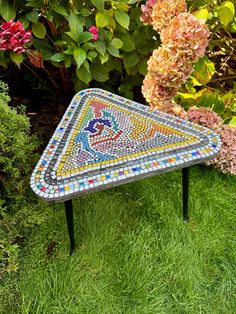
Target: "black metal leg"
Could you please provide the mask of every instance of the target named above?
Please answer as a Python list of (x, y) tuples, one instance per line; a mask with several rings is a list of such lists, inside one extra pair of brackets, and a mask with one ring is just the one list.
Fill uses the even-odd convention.
[(189, 189), (189, 183), (190, 167), (185, 167), (187, 168), (182, 168), (182, 189), (183, 207), (183, 213), (184, 221), (187, 222), (188, 220), (188, 207)]
[(70, 242), (70, 254), (72, 254), (73, 253), (75, 248), (74, 233), (73, 213), (73, 207), (72, 200), (69, 200), (64, 202), (65, 206), (66, 218), (67, 223), (68, 231)]

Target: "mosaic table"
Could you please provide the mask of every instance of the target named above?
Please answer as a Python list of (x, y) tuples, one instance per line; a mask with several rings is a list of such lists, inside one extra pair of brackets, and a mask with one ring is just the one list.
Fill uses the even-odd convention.
[(158, 111), (152, 112), (149, 107), (124, 98), (100, 89), (86, 89), (75, 95), (41, 157), (31, 176), (31, 187), (38, 196), (47, 201), (65, 201), (66, 216), (71, 247), (72, 252), (74, 248), (74, 236), (72, 198), (82, 195), (86, 193), (119, 185), (152, 175), (159, 174), (182, 168), (183, 204), (183, 213), (186, 221), (188, 217), (188, 202), (189, 166), (213, 158), (219, 151), (221, 143), (218, 135), (210, 129)]

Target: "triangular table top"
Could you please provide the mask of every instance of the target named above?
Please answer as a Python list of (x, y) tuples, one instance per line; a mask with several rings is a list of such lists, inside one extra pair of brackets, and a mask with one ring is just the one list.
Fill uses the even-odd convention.
[(152, 112), (148, 107), (100, 89), (88, 89), (80, 92), (74, 97), (57, 128), (31, 176), (31, 187), (38, 196), (48, 201), (63, 201), (88, 192), (106, 188), (133, 181), (140, 178), (181, 168), (213, 158), (219, 151), (221, 143), (219, 136), (211, 130), (185, 120), (157, 111)]

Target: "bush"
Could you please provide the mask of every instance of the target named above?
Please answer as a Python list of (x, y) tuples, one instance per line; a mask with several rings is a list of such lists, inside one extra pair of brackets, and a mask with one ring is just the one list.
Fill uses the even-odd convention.
[(143, 25), (140, 21), (140, 9), (138, 0), (110, 1), (99, 0), (81, 1), (54, 1), (32, 0), (16, 1), (4, 0), (0, 9), (0, 13), (5, 21), (20, 20), (26, 29), (32, 30), (33, 40), (25, 46), (29, 47), (24, 54), (11, 51), (0, 51), (0, 65), (7, 67), (8, 63), (12, 61), (19, 66), (22, 64), (35, 70), (39, 69), (39, 73), (46, 72), (48, 78), (57, 89), (63, 88), (65, 93), (69, 91), (71, 78), (76, 91), (90, 85), (101, 85), (108, 89), (120, 89), (120, 93), (128, 97), (133, 97), (132, 88), (136, 85), (140, 86), (147, 69), (147, 61), (154, 48), (159, 45), (159, 41), (154, 39), (155, 33), (150, 26)]
[(32, 163), (34, 162), (33, 153), (36, 147), (36, 139), (30, 136), (29, 132), (30, 126), (28, 118), (23, 113), (19, 113), (8, 106), (10, 99), (8, 95), (8, 87), (2, 82), (0, 82), (0, 277), (6, 272), (16, 270), (17, 246), (17, 242), (21, 237), (21, 226), (28, 222), (24, 220), (27, 215), (23, 214), (25, 211), (26, 196), (28, 192), (26, 193), (27, 187), (29, 191), (29, 174), (32, 168)]

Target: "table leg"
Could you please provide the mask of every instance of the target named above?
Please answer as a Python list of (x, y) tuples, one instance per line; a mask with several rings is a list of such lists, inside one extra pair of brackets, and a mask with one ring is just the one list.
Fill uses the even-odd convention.
[(189, 189), (189, 183), (190, 167), (185, 167), (187, 168), (182, 168), (182, 190), (183, 208), (183, 217), (185, 222), (189, 221), (188, 220), (188, 207)]
[(74, 235), (74, 231), (73, 214), (73, 205), (72, 200), (69, 200), (64, 202), (65, 206), (66, 219), (67, 223), (68, 231), (70, 242), (70, 254), (72, 254), (73, 253), (75, 248)]

